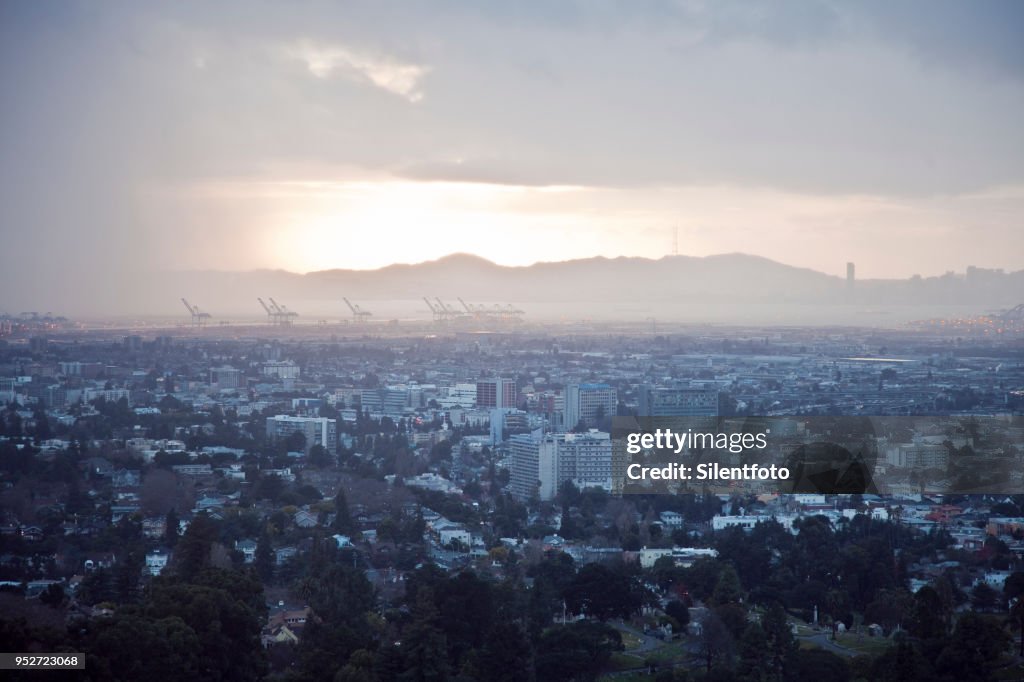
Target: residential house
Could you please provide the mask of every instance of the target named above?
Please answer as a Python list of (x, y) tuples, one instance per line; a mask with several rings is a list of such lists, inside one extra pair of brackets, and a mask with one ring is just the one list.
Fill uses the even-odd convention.
[(467, 530), (460, 528), (449, 528), (439, 531), (439, 540), (441, 545), (446, 547), (450, 545), (454, 542), (459, 542), (468, 549), (471, 544), (471, 534)]
[(111, 482), (114, 488), (134, 487), (140, 485), (141, 481), (141, 472), (123, 468), (115, 471), (111, 474)]
[(250, 539), (243, 539), (235, 542), (235, 549), (241, 552), (244, 558), (244, 563), (249, 564), (254, 562), (257, 547), (257, 543)]
[(145, 561), (146, 568), (150, 575), (155, 576), (160, 575), (169, 562), (170, 554), (166, 550), (158, 549), (146, 554)]
[(660, 520), (663, 526), (671, 530), (682, 528), (684, 524), (684, 515), (671, 511), (665, 511), (660, 514)]
[(290, 558), (296, 556), (298, 552), (297, 547), (292, 546), (275, 549), (275, 561), (276, 565), (281, 566)]
[(157, 516), (153, 517), (147, 517), (142, 520), (142, 529), (144, 536), (152, 539), (163, 537), (166, 532), (166, 517), (162, 516)]

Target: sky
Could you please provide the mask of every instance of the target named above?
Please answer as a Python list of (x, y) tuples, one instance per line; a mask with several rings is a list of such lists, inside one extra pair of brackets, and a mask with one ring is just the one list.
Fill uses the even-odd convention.
[(935, 275), (972, 266), (1024, 269), (1024, 4), (1017, 2), (921, 2), (786, 0), (771, 2), (460, 2), (102, 2), (6, 0), (0, 3), (0, 286), (0, 299), (54, 300), (85, 283), (127, 287), (152, 271), (369, 268), (467, 251), (508, 266), (595, 256), (707, 255), (742, 251), (837, 275), (853, 260), (860, 278)]

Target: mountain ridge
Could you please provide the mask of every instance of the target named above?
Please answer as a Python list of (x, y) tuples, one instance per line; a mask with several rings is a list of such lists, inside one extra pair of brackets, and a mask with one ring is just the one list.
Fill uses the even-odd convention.
[(301, 273), (278, 269), (259, 269), (242, 272), (282, 272), (299, 276), (312, 276), (336, 273), (373, 273), (385, 271), (396, 271), (422, 267), (457, 266), (483, 266), (506, 271), (518, 271), (540, 268), (568, 266), (591, 263), (658, 263), (668, 260), (675, 263), (684, 262), (717, 262), (734, 259), (748, 259), (752, 261), (767, 263), (784, 268), (815, 273), (839, 279), (840, 277), (802, 266), (794, 266), (762, 256), (740, 252), (733, 252), (703, 256), (679, 255), (668, 255), (657, 258), (638, 256), (617, 256), (611, 257), (600, 255), (557, 261), (539, 261), (526, 265), (508, 265), (500, 264), (478, 255), (465, 252), (454, 252), (437, 258), (413, 263), (395, 263), (371, 269), (332, 268)]
[[(972, 306), (981, 310), (1018, 305), (1024, 286), (1024, 270), (1009, 273), (973, 268), (965, 274), (895, 280), (867, 279), (848, 284), (845, 278), (743, 252), (704, 256), (670, 255), (655, 259), (631, 256), (609, 257), (600, 256), (566, 261), (545, 261), (519, 266), (501, 265), (473, 254), (453, 253), (436, 259), (410, 264), (393, 264), (372, 270), (330, 269), (304, 273), (265, 269), (241, 272), (208, 270), (147, 271), (126, 287), (114, 277), (93, 279), (91, 288), (70, 289), (60, 307), (60, 313), (109, 315), (142, 310), (158, 314), (181, 314), (181, 296), (213, 313), (230, 314), (260, 313), (256, 297), (272, 297), (296, 311), (336, 310), (343, 296), (358, 302), (405, 301), (426, 310), (422, 297), (454, 303), (460, 297), (472, 304), (514, 303), (525, 307), (533, 304), (574, 315), (591, 308), (609, 311), (620, 309), (670, 310), (673, 306), (730, 306), (734, 308), (761, 304), (871, 308), (947, 306)], [(9, 293), (0, 308), (50, 310), (56, 306), (32, 298), (30, 290)]]
[(418, 263), (393, 264), (372, 270), (331, 269), (302, 273), (275, 271), (226, 272), (194, 271), (183, 273), (185, 279), (204, 283), (207, 292), (227, 288), (249, 292), (281, 292), (275, 296), (309, 300), (332, 300), (345, 296), (367, 300), (417, 300), (424, 296), (476, 301), (557, 302), (584, 302), (689, 301), (706, 303), (931, 304), (983, 302), (987, 305), (1018, 304), (1019, 291), (1024, 290), (1024, 270), (1010, 274), (988, 269), (972, 279), (963, 275), (895, 280), (868, 279), (855, 281), (851, 288), (844, 277), (782, 263), (760, 256), (742, 253), (715, 254), (710, 256), (614, 257), (599, 256), (565, 261), (545, 261), (519, 266), (502, 265), (472, 254), (455, 253)]

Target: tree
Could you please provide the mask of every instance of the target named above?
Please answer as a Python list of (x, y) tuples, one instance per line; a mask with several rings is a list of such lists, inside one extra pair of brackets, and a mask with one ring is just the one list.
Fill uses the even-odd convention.
[(114, 568), (114, 587), (118, 602), (122, 605), (134, 603), (139, 595), (139, 583), (145, 562), (141, 548), (136, 546), (123, 553)]
[(602, 564), (592, 563), (584, 566), (565, 590), (564, 596), (568, 609), (574, 613), (584, 614), (602, 621), (615, 617), (627, 618), (642, 606), (642, 596), (634, 587), (629, 576), (620, 571), (613, 571)]
[(693, 563), (683, 574), (684, 581), (694, 599), (706, 600), (710, 598), (723, 569), (723, 563), (713, 558), (702, 557)]
[(401, 679), (417, 682), (446, 681), (448, 674), (448, 654), (445, 633), (440, 627), (440, 617), (433, 600), (433, 595), (429, 588), (423, 588), (418, 592), (413, 613), (413, 621), (403, 632), (402, 646), (406, 667)]
[(348, 534), (352, 532), (354, 527), (349, 510), (347, 500), (343, 488), (339, 488), (334, 500), (335, 516), (332, 528), (335, 532), (343, 534)]
[(671, 556), (662, 556), (656, 560), (651, 570), (651, 575), (655, 583), (663, 590), (667, 590), (674, 584), (682, 582), (683, 569), (676, 567), (674, 560)]
[(294, 431), (285, 438), (284, 443), (286, 450), (290, 452), (305, 452), (307, 441), (305, 434), (300, 431)]
[(705, 664), (705, 669), (708, 674), (716, 664), (721, 663), (728, 665), (731, 660), (734, 649), (734, 641), (731, 634), (713, 610), (707, 609), (700, 621), (700, 633), (698, 637), (698, 651)]
[(172, 507), (167, 513), (165, 519), (165, 530), (163, 538), (165, 543), (168, 547), (173, 549), (176, 545), (179, 539), (179, 530), (180, 520), (176, 510)]
[(97, 679), (117, 679), (121, 680), (142, 679), (164, 682), (185, 679), (209, 679), (212, 671), (202, 669), (201, 643), (194, 629), (179, 617), (156, 618), (130, 613), (120, 614), (102, 622), (102, 626), (93, 631), (87, 645), (89, 674)]
[(374, 610), (376, 598), (373, 588), (362, 571), (352, 566), (350, 562), (340, 560), (336, 549), (315, 545), (315, 553), (310, 557), (311, 565), (307, 575), (298, 582), (297, 591), (310, 606), (314, 616), (307, 621), (299, 647), (300, 665), (305, 676), (311, 679), (329, 679), (336, 673), (342, 661), (347, 661), (355, 650), (372, 648), (374, 633), (369, 626), (369, 614)]
[(873, 662), (870, 669), (870, 679), (882, 682), (930, 682), (936, 677), (929, 662), (913, 644), (905, 638), (901, 638), (894, 647), (890, 648)]
[(1013, 598), (1009, 611), (1010, 620), (1016, 628), (1020, 630), (1020, 642), (1018, 655), (1024, 659), (1024, 595)]
[(255, 487), (254, 496), (258, 499), (266, 499), (276, 503), (285, 490), (285, 483), (278, 475), (267, 475), (260, 477)]
[(349, 658), (345, 666), (340, 669), (334, 676), (334, 682), (378, 682), (380, 678), (376, 674), (374, 670), (374, 657), (372, 653), (365, 649), (360, 649), (353, 652)]
[[(183, 508), (188, 509), (192, 507), (188, 491), (182, 487), (176, 475), (169, 470), (157, 468), (147, 472), (139, 493), (141, 505), (146, 513), (158, 514), (164, 513), (169, 509)], [(182, 462), (174, 463), (188, 463), (187, 454)]]
[(1010, 600), (1015, 599), (1024, 595), (1024, 572), (1017, 571), (1008, 576), (1004, 584), (1004, 596), (1006, 600)]
[(333, 459), (329, 451), (322, 445), (318, 444), (311, 447), (308, 457), (309, 464), (315, 468), (322, 469), (331, 466)]
[(49, 439), (52, 437), (52, 431), (48, 417), (45, 410), (42, 406), (38, 406), (34, 411), (33, 418), (35, 422), (35, 427), (33, 432), (34, 440), (36, 444)]
[(750, 623), (746, 628), (739, 642), (739, 663), (737, 671), (741, 678), (750, 682), (765, 682), (770, 679), (776, 679), (769, 674), (768, 645), (767, 638), (761, 625), (757, 623)]
[(665, 613), (675, 621), (674, 632), (680, 632), (685, 631), (690, 621), (690, 615), (688, 607), (679, 600), (670, 600), (665, 607)]
[(567, 554), (560, 552), (553, 552), (548, 554), (537, 564), (530, 569), (530, 574), (534, 580), (533, 588), (529, 593), (527, 608), (529, 621), (529, 631), (534, 638), (538, 637), (544, 628), (551, 624), (554, 613), (561, 613), (564, 593), (575, 578), (575, 565), (573, 559)]
[(212, 547), (218, 536), (217, 526), (204, 511), (195, 516), (179, 542), (174, 557), (175, 571), (185, 580), (189, 580), (195, 576), (204, 568), (210, 565)]
[(778, 679), (782, 679), (788, 671), (792, 669), (798, 648), (798, 644), (792, 632), (785, 612), (781, 605), (775, 603), (766, 610), (762, 622), (762, 626), (766, 635), (768, 660), (767, 669)]
[(82, 492), (78, 477), (76, 476), (69, 481), (67, 499), (65, 510), (68, 515), (86, 512), (92, 509), (92, 504), (86, 495)]
[(991, 611), (996, 605), (999, 598), (997, 591), (985, 582), (980, 582), (971, 590), (971, 603), (977, 611)]
[(572, 507), (578, 505), (581, 498), (579, 488), (570, 480), (566, 480), (559, 486), (557, 498), (558, 503), (565, 513)]
[(433, 587), (433, 593), (440, 616), (440, 626), (447, 638), (449, 657), (454, 667), (459, 664), (467, 652), (481, 648), (484, 643), (484, 638), (492, 625), (494, 609), (491, 583), (480, 579), (472, 571), (464, 571), (455, 576), (439, 582)]
[(555, 627), (544, 632), (537, 643), (536, 666), (537, 682), (594, 681), (607, 664), (613, 652), (623, 649), (621, 634), (609, 625), (590, 621), (583, 621)]
[[(207, 569), (195, 575), (191, 584), (177, 578), (155, 578), (140, 612), (151, 620), (179, 619), (194, 632), (199, 641), (197, 668), (200, 679), (248, 680), (261, 678), (267, 668), (259, 634), (266, 611), (260, 582), (233, 571), (217, 569)], [(179, 674), (177, 680), (187, 676)]]
[(1011, 574), (1004, 583), (1004, 597), (1010, 605), (1010, 618), (1020, 630), (1021, 634), (1020, 643), (1019, 656), (1024, 658), (1024, 572), (1017, 571)]
[(913, 635), (923, 640), (931, 640), (940, 639), (946, 635), (948, 613), (938, 593), (930, 586), (924, 586), (915, 593), (910, 617), (907, 630)]
[(822, 680), (829, 680), (829, 682), (848, 682), (851, 678), (851, 672), (849, 664), (843, 659), (832, 652), (819, 649), (811, 649), (797, 651), (794, 661), (795, 674), (787, 678), (795, 682), (818, 682)]
[(740, 602), (742, 594), (739, 578), (735, 570), (731, 564), (725, 564), (722, 568), (712, 596), (712, 602), (717, 605), (736, 604)]
[(530, 646), (525, 634), (519, 626), (512, 622), (504, 621), (495, 624), (488, 634), (481, 652), (479, 667), (482, 679), (497, 682), (516, 682), (529, 679), (531, 667)]
[(115, 598), (113, 578), (109, 570), (105, 569), (98, 569), (87, 575), (82, 582), (76, 595), (78, 601), (85, 604), (94, 605), (105, 602), (113, 602)]
[(968, 612), (959, 617), (953, 633), (937, 659), (936, 666), (940, 673), (959, 682), (980, 682), (991, 679), (998, 660), (1009, 644), (1009, 637), (996, 620), (990, 617)]
[(65, 593), (63, 588), (59, 583), (54, 583), (47, 586), (47, 588), (40, 594), (39, 598), (42, 603), (52, 607), (57, 608), (61, 606), (65, 599)]
[(865, 609), (864, 615), (866, 623), (876, 623), (882, 626), (887, 634), (903, 623), (913, 609), (913, 597), (906, 589), (900, 589), (884, 589), (879, 591), (876, 597)]
[(273, 579), (275, 559), (269, 532), (266, 524), (264, 524), (255, 552), (254, 563), (257, 573), (264, 582), (269, 582)]

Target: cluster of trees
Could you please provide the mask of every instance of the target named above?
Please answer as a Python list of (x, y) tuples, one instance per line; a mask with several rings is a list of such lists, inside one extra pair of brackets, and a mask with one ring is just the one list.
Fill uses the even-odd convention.
[[(297, 654), (300, 669), (291, 671), (294, 679), (311, 680), (332, 679), (342, 682), (397, 682), (401, 680), (477, 679), (513, 682), (532, 679), (540, 681), (594, 680), (607, 665), (612, 653), (623, 648), (620, 632), (596, 619), (563, 624), (554, 623), (554, 603), (538, 604), (537, 592), (509, 582), (494, 583), (467, 571), (450, 576), (430, 564), (410, 574), (403, 603), (378, 613), (372, 591), (361, 571), (352, 568), (335, 550), (325, 549), (301, 584), (316, 617), (306, 627)], [(573, 591), (593, 604), (607, 581), (617, 580), (610, 568), (577, 576), (568, 556), (546, 558), (538, 567), (537, 580), (541, 585), (542, 600)], [(628, 605), (609, 605), (603, 615), (630, 615)]]
[[(151, 580), (140, 590), (141, 560), (129, 551), (113, 573), (96, 572), (87, 580), (78, 596), (80, 603), (94, 603), (108, 614), (92, 618), (72, 617), (66, 629), (31, 627), (24, 619), (0, 620), (0, 639), (19, 651), (84, 652), (88, 679), (105, 680), (151, 679), (156, 680), (249, 680), (262, 678), (269, 669), (259, 636), (267, 611), (261, 581), (251, 572), (217, 567), (217, 527), (200, 515), (180, 540), (173, 571)], [(53, 602), (64, 595), (48, 594), (46, 602)]]
[[(904, 630), (896, 635), (897, 644), (870, 665), (871, 678), (887, 682), (901, 680), (912, 682), (927, 680), (956, 680), (979, 681), (992, 679), (1011, 640), (1011, 631), (1024, 632), (1024, 572), (1015, 572), (1008, 577), (1001, 594), (993, 589), (995, 599), (1010, 605), (1006, 617), (970, 611), (955, 615), (956, 599), (948, 581), (941, 580), (932, 585), (923, 587), (905, 601)], [(1018, 654), (1024, 658), (1024, 640)]]
[[(823, 679), (828, 668), (830, 680), (854, 677), (885, 680), (988, 680), (1009, 642), (1007, 627), (1024, 631), (1024, 573), (1013, 573), (1003, 593), (987, 587), (974, 588), (970, 597), (976, 610), (995, 610), (999, 603), (1010, 604), (1009, 619), (973, 612), (955, 616), (957, 607), (970, 598), (956, 588), (956, 580), (944, 577), (912, 594), (906, 588), (905, 561), (940, 551), (949, 544), (948, 534), (912, 535), (898, 525), (860, 517), (834, 531), (825, 518), (813, 517), (799, 521), (799, 534), (793, 535), (774, 522), (759, 524), (750, 532), (734, 529), (715, 534), (714, 543), (719, 557), (698, 560), (688, 569), (677, 568), (669, 558), (657, 561), (649, 577), (662, 588), (674, 591), (682, 603), (700, 599), (708, 610), (699, 618), (701, 650), (708, 673), (725, 679), (756, 680)], [(895, 635), (899, 643), (878, 660), (855, 660), (853, 666), (825, 651), (796, 651), (782, 606), (809, 621), (816, 612), (822, 622), (834, 626), (876, 623)], [(814, 670), (819, 677), (804, 677)]]
[(958, 616), (951, 631), (943, 621), (924, 620), (926, 612), (935, 606), (935, 596), (930, 594), (920, 595), (931, 588), (923, 588), (914, 598), (919, 614), (909, 631), (913, 636), (899, 635), (897, 644), (867, 666), (871, 679), (883, 682), (920, 682), (935, 680), (955, 682), (981, 682), (993, 679), (1001, 658), (1011, 639), (998, 618), (970, 612)]

